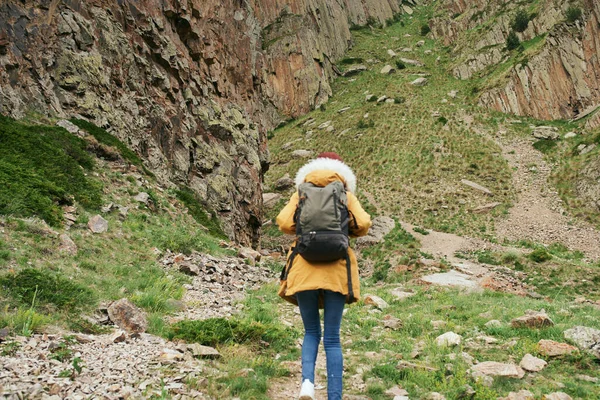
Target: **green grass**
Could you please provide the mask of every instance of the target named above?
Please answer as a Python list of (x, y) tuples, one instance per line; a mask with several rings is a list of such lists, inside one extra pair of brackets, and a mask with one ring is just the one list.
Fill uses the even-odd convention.
[[(470, 91), (470, 82), (458, 81), (445, 72), (448, 62), (447, 51), (434, 41), (426, 38), (424, 47), (414, 47), (421, 28), (431, 14), (431, 8), (424, 7), (412, 19), (404, 18), (384, 30), (354, 31), (355, 45), (345, 57), (381, 60), (368, 70), (352, 78), (339, 78), (332, 84), (334, 93), (325, 110), (316, 110), (301, 118), (272, 132), (269, 144), (272, 156), (272, 167), (266, 175), (266, 181), (269, 185), (286, 173), (293, 175), (306, 160), (292, 159), (291, 152), (298, 149), (337, 151), (356, 172), (359, 188), (370, 192), (377, 207), (419, 226), (450, 232), (480, 235), (482, 225), (487, 233), (492, 230), (494, 215), (467, 214), (468, 204), (460, 205), (457, 200), (466, 199), (474, 204), (483, 200), (479, 194), (468, 191), (459, 182), (464, 178), (478, 182), (492, 190), (499, 202), (509, 204), (515, 193), (511, 183), (511, 172), (497, 145), (482, 135), (477, 135), (462, 121), (461, 113), (479, 115), (481, 111), (459, 99), (441, 104), (441, 99), (453, 89), (465, 94)], [(422, 61), (426, 67), (408, 67), (388, 76), (379, 75), (380, 67), (391, 62), (386, 50), (413, 46), (414, 52), (406, 56)], [(301, 140), (284, 150), (283, 145), (305, 136), (306, 131), (330, 119), (335, 130), (330, 133), (318, 132), (308, 141)], [(402, 97), (406, 100), (400, 104), (378, 104), (365, 101), (365, 90), (377, 97), (383, 95), (393, 98)], [(428, 73), (429, 84), (423, 87), (409, 85), (416, 77), (415, 73)], [(311, 128), (302, 125), (311, 117), (317, 121)], [(350, 110), (341, 115), (336, 111), (343, 106), (349, 106)], [(433, 111), (438, 111), (440, 116), (430, 117)], [(432, 50), (432, 54), (425, 54), (424, 50)], [(368, 120), (363, 119), (368, 112)], [(413, 36), (405, 37), (406, 32)]]
[(213, 236), (225, 239), (226, 237), (221, 228), (217, 218), (214, 214), (210, 216), (206, 211), (195, 194), (189, 188), (184, 188), (176, 191), (177, 198), (185, 204), (191, 214), (198, 223), (208, 228), (208, 232)]
[[(102, 144), (116, 148), (124, 158), (126, 160), (132, 164), (142, 168), (144, 168), (141, 160), (139, 156), (131, 150), (122, 142), (120, 140), (103, 129), (87, 121), (74, 118), (70, 121), (96, 138)], [(144, 169), (146, 173), (150, 172)]]
[(55, 227), (63, 222), (61, 206), (72, 204), (73, 200), (90, 209), (98, 209), (101, 203), (101, 186), (97, 180), (89, 178), (86, 173), (94, 167), (94, 160), (86, 151), (86, 142), (72, 135), (63, 128), (25, 124), (0, 115), (0, 214), (27, 217), (37, 216)]

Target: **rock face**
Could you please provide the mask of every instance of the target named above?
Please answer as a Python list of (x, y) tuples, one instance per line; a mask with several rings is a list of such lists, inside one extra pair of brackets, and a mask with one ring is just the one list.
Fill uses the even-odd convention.
[(364, 25), (369, 17), (384, 22), (402, 11), (395, 0), (350, 0), (342, 3), (319, 0), (280, 2), (261, 0), (242, 2), (235, 0), (164, 0), (104, 2), (99, 0), (50, 2), (6, 0), (0, 7), (0, 112), (19, 119), (30, 111), (62, 118), (83, 117), (108, 130), (143, 158), (147, 167), (165, 184), (169, 181), (190, 187), (222, 221), (224, 230), (231, 238), (246, 244), (257, 244), (262, 215), (260, 182), (269, 162), (265, 133), (286, 117), (298, 116), (325, 102), (331, 94), (330, 81), (335, 73), (331, 60), (339, 58), (351, 43), (350, 24)]
[[(600, 76), (597, 72), (600, 68), (600, 45), (597, 40), (600, 35), (600, 3), (593, 0), (584, 0), (581, 5), (583, 12), (582, 18), (574, 22), (566, 22), (566, 13), (569, 3), (548, 1), (540, 2), (536, 15), (523, 32), (517, 34), (521, 42), (534, 39), (541, 40), (527, 53), (528, 59), (527, 65), (519, 64), (510, 69), (498, 85), (482, 94), (479, 101), (481, 105), (500, 111), (546, 119), (569, 119), (574, 118), (600, 103)], [(505, 50), (506, 38), (512, 30), (511, 25), (519, 6), (517, 2), (444, 0), (441, 6), (449, 11), (445, 17), (434, 18), (429, 22), (434, 36), (442, 39), (446, 45), (453, 45), (455, 53), (461, 60), (454, 69), (454, 75), (464, 80), (484, 71), (488, 67), (498, 64), (511, 55)], [(474, 38), (469, 32), (481, 31), (472, 29), (493, 18), (493, 23), (489, 24), (481, 37)], [(592, 125), (600, 124), (600, 119), (595, 119)]]

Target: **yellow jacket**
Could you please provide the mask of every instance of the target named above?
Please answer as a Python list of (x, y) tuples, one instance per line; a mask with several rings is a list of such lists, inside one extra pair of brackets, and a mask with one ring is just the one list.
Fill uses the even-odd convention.
[[(351, 263), (351, 278), (354, 297), (350, 298), (348, 288), (347, 265), (346, 260), (342, 259), (331, 262), (308, 262), (299, 255), (295, 256), (286, 279), (281, 281), (279, 295), (284, 299), (297, 305), (295, 294), (301, 291), (323, 289), (341, 293), (347, 296), (347, 304), (357, 301), (360, 296), (360, 288), (358, 266), (355, 254), (352, 249), (348, 249)], [(349, 167), (337, 160), (319, 158), (308, 164), (300, 170), (296, 179), (296, 185), (307, 181), (318, 186), (324, 186), (336, 180), (343, 181), (347, 188), (348, 209), (350, 214), (349, 232), (351, 237), (365, 236), (371, 225), (371, 218), (363, 209), (353, 192), (355, 188), (356, 179)], [(281, 231), (287, 234), (296, 235), (296, 226), (294, 220), (294, 214), (298, 204), (298, 196), (297, 191), (278, 215), (276, 221)], [(322, 166), (330, 169), (318, 169)], [(289, 261), (291, 250), (287, 256)]]

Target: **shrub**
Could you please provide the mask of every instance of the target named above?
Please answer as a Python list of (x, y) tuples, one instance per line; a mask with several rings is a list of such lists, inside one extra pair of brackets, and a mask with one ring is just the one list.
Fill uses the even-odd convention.
[(545, 154), (550, 152), (551, 151), (555, 148), (556, 148), (557, 144), (555, 140), (546, 139), (543, 139), (536, 141), (533, 145), (534, 148), (539, 151)]
[(86, 131), (97, 139), (101, 143), (118, 149), (123, 158), (131, 163), (144, 169), (148, 173), (144, 168), (141, 160), (138, 155), (131, 150), (117, 138), (106, 131), (87, 121), (79, 119), (71, 119), (71, 122), (80, 128)]
[(27, 268), (15, 274), (8, 274), (0, 277), (0, 286), (18, 303), (24, 305), (32, 305), (34, 301), (43, 304), (53, 305), (59, 308), (72, 311), (87, 305), (95, 303), (95, 297), (90, 289), (50, 271)]
[(431, 29), (428, 24), (423, 24), (422, 26), (421, 24), (420, 32), (421, 36), (426, 36), (431, 30)]
[(573, 23), (580, 19), (582, 15), (582, 11), (580, 7), (571, 6), (567, 9), (566, 14), (566, 18), (568, 23)]
[(522, 9), (518, 11), (511, 25), (512, 29), (517, 32), (522, 32), (526, 30), (529, 22), (530, 20), (530, 16)]
[(367, 123), (365, 120), (366, 119), (360, 119), (357, 124), (357, 128), (360, 129), (364, 129), (371, 128), (375, 126), (375, 124), (373, 120), (369, 120)]
[(98, 182), (87, 178), (82, 168), (89, 170), (95, 165), (92, 158), (85, 150), (87, 145), (85, 141), (71, 134), (62, 128), (46, 126), (31, 126), (0, 115), (0, 214), (24, 217), (37, 216), (43, 219), (50, 225), (57, 226), (62, 222), (62, 211), (60, 205), (72, 204), (73, 198), (85, 207), (96, 209), (101, 206), (101, 188)]
[(439, 118), (438, 116), (437, 122), (443, 125), (447, 124), (448, 120), (446, 117), (442, 116), (440, 116)]
[(537, 248), (539, 249), (536, 249), (528, 255), (528, 258), (535, 262), (539, 263), (547, 261), (551, 259), (552, 259), (552, 255), (542, 248)]
[(399, 69), (405, 69), (406, 67), (405, 63), (399, 60), (397, 60), (395, 64), (397, 68), (397, 69), (401, 70)]
[(211, 234), (220, 238), (226, 238), (226, 236), (223, 232), (216, 216), (209, 216), (193, 191), (187, 188), (184, 188), (176, 191), (176, 195), (179, 200), (183, 202), (188, 209), (189, 213), (193, 216), (196, 221), (208, 229)]
[(260, 344), (266, 342), (277, 347), (288, 346), (292, 345), (293, 341), (293, 336), (284, 328), (271, 324), (265, 324), (254, 321), (250, 321), (235, 319), (228, 320), (224, 318), (211, 318), (204, 320), (182, 320), (171, 326), (171, 330), (167, 335), (170, 340), (177, 339), (181, 339), (187, 342), (195, 342), (200, 344), (214, 347), (221, 344), (232, 343), (247, 344), (251, 343)]
[(515, 49), (519, 47), (520, 45), (520, 41), (518, 37), (514, 31), (511, 31), (508, 36), (506, 40), (506, 49), (510, 51)]

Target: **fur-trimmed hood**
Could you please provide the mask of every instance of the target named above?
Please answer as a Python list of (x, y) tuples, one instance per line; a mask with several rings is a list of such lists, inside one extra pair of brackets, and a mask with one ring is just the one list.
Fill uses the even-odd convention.
[(341, 161), (328, 158), (319, 158), (312, 160), (299, 169), (295, 179), (296, 187), (305, 182), (308, 175), (313, 172), (318, 171), (330, 171), (335, 174), (338, 174), (344, 181), (347, 190), (353, 193), (356, 193), (356, 177), (350, 167)]

